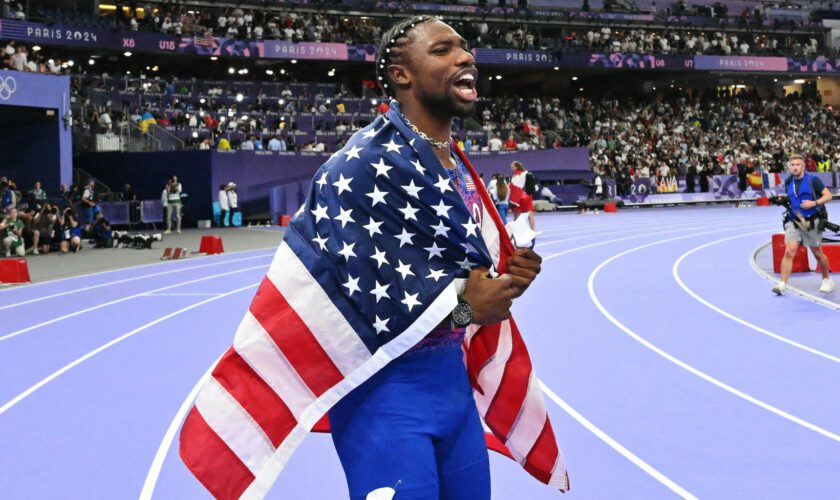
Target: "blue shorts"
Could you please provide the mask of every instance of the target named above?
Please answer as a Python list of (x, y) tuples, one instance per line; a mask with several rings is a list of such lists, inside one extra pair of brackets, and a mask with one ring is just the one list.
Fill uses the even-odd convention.
[(486, 500), (490, 498), (489, 462), (482, 425), (472, 395), (460, 345), (445, 349), (421, 350), (404, 355), (391, 363), (341, 400), (329, 413), (332, 437), (346, 476), (351, 498), (364, 500), (369, 492), (382, 487), (396, 488), (395, 500), (421, 499)]

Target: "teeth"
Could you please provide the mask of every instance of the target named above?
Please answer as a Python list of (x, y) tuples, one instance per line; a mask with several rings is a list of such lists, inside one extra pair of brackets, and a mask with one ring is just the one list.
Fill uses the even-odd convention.
[(470, 74), (466, 74), (459, 78), (458, 81), (465, 81), (470, 82), (474, 81), (474, 76)]

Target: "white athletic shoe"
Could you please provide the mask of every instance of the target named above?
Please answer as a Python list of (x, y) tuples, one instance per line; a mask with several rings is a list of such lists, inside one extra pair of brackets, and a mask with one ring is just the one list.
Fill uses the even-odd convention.
[(782, 296), (786, 289), (786, 283), (781, 281), (772, 287), (772, 292), (777, 295)]
[(830, 278), (826, 278), (822, 280), (822, 283), (819, 290), (824, 293), (828, 293), (834, 291), (835, 287), (835, 283)]

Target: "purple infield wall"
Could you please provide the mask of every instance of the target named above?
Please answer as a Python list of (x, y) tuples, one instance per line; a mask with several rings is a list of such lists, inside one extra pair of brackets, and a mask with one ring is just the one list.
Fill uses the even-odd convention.
[[(301, 205), (315, 171), (330, 157), (330, 153), (306, 153), (251, 151), (226, 153), (213, 152), (211, 156), (211, 187), (214, 199), (221, 184), (236, 182), (239, 202), (245, 216), (270, 212), (274, 220), (277, 214), (293, 214)], [(554, 180), (574, 178), (586, 178), (590, 176), (588, 148), (564, 148), (549, 150), (518, 152), (475, 152), (469, 155), (473, 166), (488, 179), (495, 173), (510, 175), (510, 163), (515, 160), (520, 161), (541, 180)]]

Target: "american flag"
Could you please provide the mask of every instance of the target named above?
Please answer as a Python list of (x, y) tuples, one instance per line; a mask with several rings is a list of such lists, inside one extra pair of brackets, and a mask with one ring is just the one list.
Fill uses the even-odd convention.
[(211, 47), (215, 45), (216, 41), (214, 37), (212, 28), (207, 28), (197, 32), (194, 39), (194, 44), (198, 46)]
[[(481, 264), (501, 274), (513, 247), (483, 185), (479, 188), (484, 208), (478, 222), (471, 214), (429, 145), (408, 128), (395, 101), (388, 112), (352, 137), (345, 148), (333, 155), (317, 172), (303, 206), (293, 218), (229, 350), (222, 356), (185, 420), (180, 437), (180, 453), (187, 467), (218, 498), (264, 497), (296, 447), (313, 427), (327, 428), (326, 413), (340, 399), (423, 338), (448, 316), (457, 303), (456, 278), (466, 278), (470, 269)], [(514, 318), (492, 326), (469, 326), (462, 346), (477, 408), (484, 422), (488, 447), (512, 457), (541, 482), (565, 491), (570, 483), (540, 392), (540, 385)], [(472, 176), (477, 176), (463, 154), (457, 150)]]

